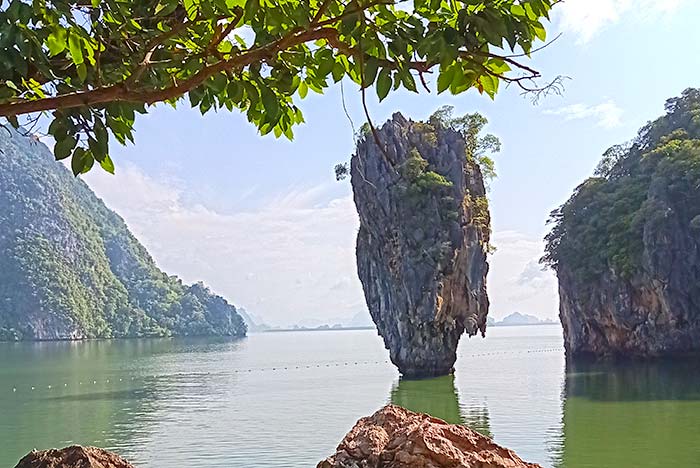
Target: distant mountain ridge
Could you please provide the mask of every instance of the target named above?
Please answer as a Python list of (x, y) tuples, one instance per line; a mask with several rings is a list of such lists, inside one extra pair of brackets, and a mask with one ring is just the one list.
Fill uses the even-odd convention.
[(271, 329), (272, 327), (263, 322), (260, 318), (249, 312), (245, 309), (239, 307), (237, 310), (238, 314), (242, 317), (247, 327), (248, 331), (256, 333), (259, 332), (263, 332)]
[(500, 321), (490, 320), (488, 326), (512, 326), (535, 325), (549, 325), (558, 323), (549, 319), (543, 320), (539, 319), (538, 317), (518, 312), (514, 312), (504, 318)]
[(146, 250), (130, 232), (125, 222), (96, 196), (85, 183), (73, 177), (63, 165), (55, 161), (47, 146), (0, 127), (0, 287), (0, 340), (46, 340), (183, 335), (214, 335), (241, 336), (246, 334), (246, 325), (232, 304), (211, 292), (202, 284), (186, 285), (179, 279), (161, 271)]

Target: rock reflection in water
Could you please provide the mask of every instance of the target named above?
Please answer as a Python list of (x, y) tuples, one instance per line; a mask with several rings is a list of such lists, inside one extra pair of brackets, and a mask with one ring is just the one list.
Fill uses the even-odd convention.
[(642, 466), (684, 467), (697, 466), (700, 455), (700, 363), (696, 361), (657, 361), (644, 363), (578, 363), (568, 364), (564, 408), (564, 449), (561, 461), (557, 466), (568, 468), (609, 466), (619, 468), (636, 468)]
[(453, 424), (464, 424), (484, 435), (491, 436), (488, 409), (485, 405), (461, 408), (459, 397), (455, 385), (454, 374), (436, 378), (416, 380), (400, 379), (394, 384), (391, 394), (390, 402), (416, 412), (425, 413)]

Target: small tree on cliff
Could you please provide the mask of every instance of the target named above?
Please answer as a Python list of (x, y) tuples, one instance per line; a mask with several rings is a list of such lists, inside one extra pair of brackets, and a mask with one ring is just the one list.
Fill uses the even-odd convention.
[(466, 148), (466, 156), (478, 163), (486, 180), (490, 180), (496, 178), (495, 166), (492, 155), (501, 151), (501, 142), (494, 134), (488, 134), (481, 136), (481, 132), (488, 123), (487, 118), (477, 112), (457, 117), (454, 116), (454, 106), (442, 106), (430, 116), (429, 121), (434, 124), (453, 129), (461, 134), (465, 140)]
[(48, 120), (48, 132), (56, 141), (54, 152), (57, 159), (71, 158), (75, 174), (87, 172), (96, 161), (110, 173), (115, 169), (109, 155), (109, 133), (121, 144), (132, 141), (135, 115), (147, 113), (149, 106), (163, 101), (174, 106), (185, 97), (203, 113), (220, 108), (243, 111), (261, 133), (292, 138), (292, 126), (304, 121), (293, 97), (304, 98), (310, 90), (318, 93), (347, 76), (363, 90), (373, 85), (380, 99), (401, 87), (416, 92), (422, 87), (429, 91), (427, 75), (434, 76), (438, 92), (462, 93), (473, 87), (493, 97), (501, 82), (514, 83), (526, 91), (541, 91), (533, 81), (540, 73), (521, 62), (546, 35), (542, 23), (557, 0), (301, 0), (10, 0), (0, 0), (0, 115), (16, 127), (23, 124), (30, 129), (45, 116)]

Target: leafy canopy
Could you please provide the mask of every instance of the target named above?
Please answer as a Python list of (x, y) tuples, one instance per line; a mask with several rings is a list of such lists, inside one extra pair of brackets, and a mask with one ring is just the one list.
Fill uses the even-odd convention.
[(320, 94), (331, 84), (347, 77), (363, 89), (373, 86), (380, 100), (400, 87), (416, 92), (422, 87), (429, 92), (428, 81), (434, 82), (438, 92), (462, 93), (473, 87), (493, 98), (501, 82), (515, 83), (527, 91), (541, 90), (533, 81), (540, 73), (521, 62), (546, 35), (543, 23), (557, 0), (107, 0), (0, 0), (0, 115), (16, 126), (30, 127), (48, 118), (48, 132), (56, 141), (54, 152), (57, 159), (71, 158), (74, 174), (85, 173), (97, 162), (110, 173), (115, 169), (109, 155), (109, 134), (119, 143), (133, 142), (133, 127), (136, 116), (148, 112), (148, 106), (161, 102), (174, 105), (185, 97), (203, 113), (222, 108), (244, 112), (261, 133), (293, 138), (292, 126), (304, 121), (295, 97), (304, 98), (310, 90)]
[(684, 91), (682, 95), (667, 101), (665, 115), (643, 127), (636, 138), (630, 143), (614, 146), (605, 152), (594, 176), (583, 182), (568, 201), (552, 212), (549, 220), (553, 227), (546, 237), (546, 252), (541, 262), (553, 268), (560, 274), (567, 274), (582, 281), (591, 281), (609, 273), (626, 278), (631, 278), (645, 270), (644, 252), (646, 247), (645, 235), (665, 230), (696, 233), (700, 226), (700, 90), (691, 88)]
[(429, 121), (445, 128), (451, 128), (461, 134), (464, 139), (466, 146), (466, 155), (468, 159), (476, 162), (480, 167), (483, 175), (487, 182), (496, 177), (495, 164), (492, 158), (493, 154), (500, 152), (501, 148), (501, 143), (499, 139), (492, 134), (487, 134), (481, 137), (481, 132), (488, 123), (487, 118), (477, 112), (456, 117), (454, 115), (454, 106), (442, 106), (431, 115)]

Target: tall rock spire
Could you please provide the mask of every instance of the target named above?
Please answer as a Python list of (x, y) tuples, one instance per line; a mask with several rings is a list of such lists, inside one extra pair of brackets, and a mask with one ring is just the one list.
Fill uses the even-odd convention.
[(485, 331), (489, 303), (486, 290), (487, 252), (490, 233), (490, 220), (482, 175), (478, 165), (468, 155), (462, 134), (435, 121), (427, 123), (409, 121), (398, 113), (374, 134), (367, 132), (361, 136), (351, 162), (351, 178), (360, 224), (357, 242), (358, 271), (370, 313), (390, 353), (390, 358), (405, 377), (424, 377), (448, 374), (453, 370), (458, 342), (464, 332), (471, 336)]

